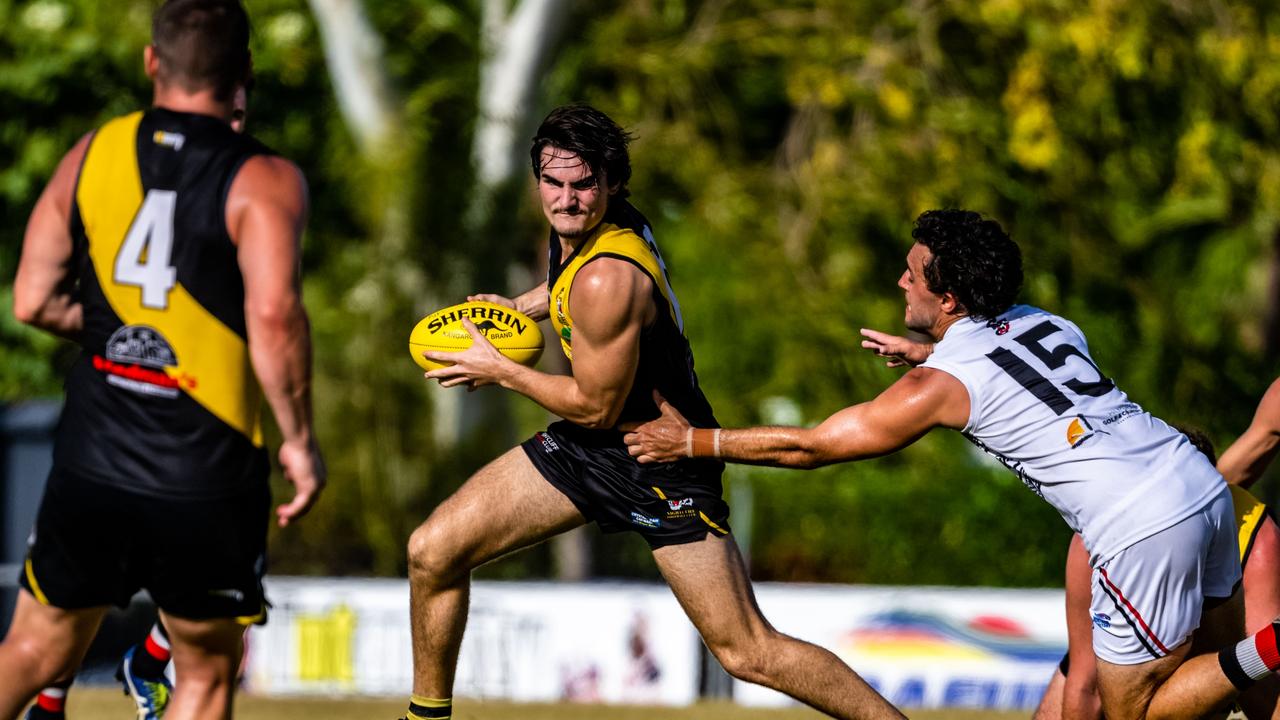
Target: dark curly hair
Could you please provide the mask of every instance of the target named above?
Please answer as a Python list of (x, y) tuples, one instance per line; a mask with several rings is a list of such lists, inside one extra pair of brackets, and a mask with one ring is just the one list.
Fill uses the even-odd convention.
[(924, 276), (929, 290), (935, 294), (952, 293), (970, 317), (980, 320), (989, 320), (1008, 310), (1015, 301), (1023, 281), (1022, 264), (1020, 250), (996, 221), (983, 218), (979, 213), (956, 209), (924, 211), (917, 219), (912, 232), (913, 239), (930, 250), (932, 258), (924, 267)]
[(1172, 425), (1173, 429), (1183, 433), (1195, 448), (1202, 452), (1209, 460), (1213, 464), (1217, 464), (1217, 457), (1215, 447), (1205, 432), (1194, 426), (1175, 423)]
[(601, 111), (584, 104), (573, 104), (559, 107), (552, 111), (540, 125), (533, 139), (530, 156), (533, 173), (538, 178), (542, 169), (542, 150), (549, 145), (575, 154), (585, 162), (597, 178), (604, 176), (609, 184), (619, 188), (614, 197), (625, 198), (630, 194), (627, 185), (631, 175), (628, 147), (632, 136)]

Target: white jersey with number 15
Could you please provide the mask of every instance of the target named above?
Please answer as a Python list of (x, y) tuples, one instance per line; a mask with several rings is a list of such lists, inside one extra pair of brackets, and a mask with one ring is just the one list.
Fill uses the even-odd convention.
[(1056, 508), (1071, 528), (1081, 534), (1095, 566), (1121, 550), (1194, 514), (1222, 490), (1224, 481), (1206, 457), (1181, 433), (1136, 405), (1103, 374), (1089, 356), (1086, 340), (1076, 324), (1032, 306), (1017, 305), (993, 320), (980, 322), (966, 317), (951, 326), (923, 366), (948, 373), (964, 384), (970, 399), (970, 416), (962, 434), (1017, 474), (1026, 485)]

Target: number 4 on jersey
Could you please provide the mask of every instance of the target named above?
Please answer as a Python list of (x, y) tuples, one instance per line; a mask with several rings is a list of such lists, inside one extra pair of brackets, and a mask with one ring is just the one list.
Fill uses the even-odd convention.
[(114, 262), (113, 280), (118, 284), (138, 286), (142, 291), (142, 306), (162, 310), (167, 308), (169, 293), (176, 283), (176, 269), (170, 263), (173, 239), (173, 224), (176, 202), (176, 191), (154, 189), (149, 191), (126, 236)]

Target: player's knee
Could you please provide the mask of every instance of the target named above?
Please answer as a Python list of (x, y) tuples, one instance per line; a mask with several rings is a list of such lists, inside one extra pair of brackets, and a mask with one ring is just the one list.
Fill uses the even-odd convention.
[(459, 574), (471, 570), (462, 566), (460, 555), (456, 550), (449, 533), (439, 524), (430, 519), (413, 531), (408, 544), (408, 556), (410, 575), (416, 581), (421, 582), (447, 584)]
[(63, 679), (74, 670), (74, 663), (65, 653), (51, 652), (49, 648), (37, 638), (12, 635), (4, 640), (2, 647), (5, 654), (16, 661), (13, 666), (27, 668), (27, 679), (33, 687), (45, 687)]
[(767, 643), (755, 641), (745, 640), (741, 641), (709, 644), (710, 649), (727, 673), (740, 680), (756, 684), (769, 685), (767, 681), (770, 675), (769, 666), (770, 656)]

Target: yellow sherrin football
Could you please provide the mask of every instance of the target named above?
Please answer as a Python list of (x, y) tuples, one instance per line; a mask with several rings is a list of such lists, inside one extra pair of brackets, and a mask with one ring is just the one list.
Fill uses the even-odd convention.
[(410, 333), (409, 348), (413, 360), (425, 370), (437, 369), (448, 365), (423, 358), (422, 353), (428, 351), (456, 352), (471, 347), (473, 340), (461, 321), (468, 317), (491, 344), (505, 356), (528, 367), (536, 363), (544, 349), (543, 335), (536, 322), (523, 313), (494, 303), (479, 301), (471, 301), (441, 309), (420, 320)]

